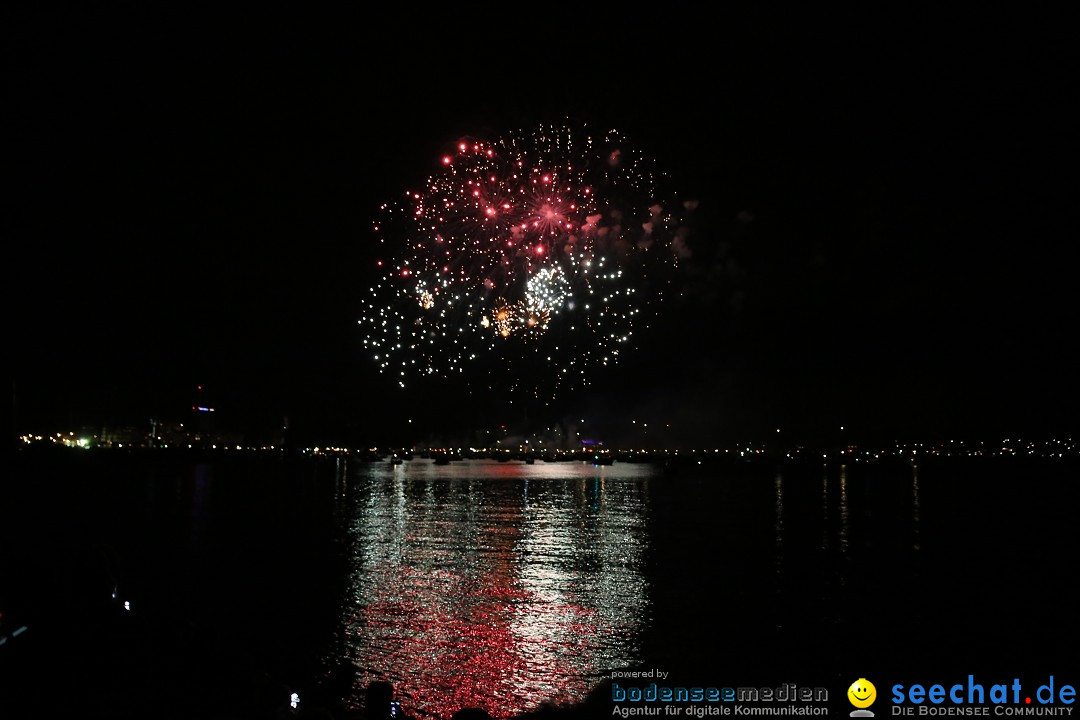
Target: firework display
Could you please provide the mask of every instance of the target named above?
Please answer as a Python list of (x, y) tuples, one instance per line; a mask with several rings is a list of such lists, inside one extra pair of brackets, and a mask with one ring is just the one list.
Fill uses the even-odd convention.
[(415, 378), (454, 378), (471, 388), (528, 393), (539, 398), (551, 398), (561, 389), (588, 386), (597, 370), (611, 365), (632, 347), (642, 324), (654, 317), (685, 243), (682, 209), (658, 199), (660, 174), (614, 130), (597, 136), (563, 127), (542, 127), (493, 140), (461, 140), (420, 188), (406, 193), (400, 202), (385, 204), (374, 231), (383, 254), (360, 321), (365, 330), (364, 344), (381, 371), (406, 388)]

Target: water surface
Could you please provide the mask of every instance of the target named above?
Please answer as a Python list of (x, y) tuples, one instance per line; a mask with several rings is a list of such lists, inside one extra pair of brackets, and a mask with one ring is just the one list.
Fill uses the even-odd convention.
[(889, 466), (686, 465), (664, 472), (658, 465), (464, 462), (441, 467), (420, 459), (402, 465), (248, 456), (124, 455), (94, 452), (20, 458), (6, 478), (0, 540), (0, 622), (28, 621), (32, 631), (0, 649), (0, 690), (18, 710), (51, 708), (54, 697), (88, 716), (161, 717), (271, 716), (294, 690), (311, 703), (333, 701), (327, 679), (343, 663), (357, 668), (357, 679), (343, 703), (356, 707), (369, 680), (390, 680), (409, 713), (445, 718), (464, 705), (478, 705), (503, 718), (548, 703), (579, 702), (616, 668), (659, 667), (684, 684), (848, 686), (851, 677), (892, 677), (910, 682), (975, 674), (1033, 678), (1074, 673), (1078, 625), (1076, 472), (1069, 464), (965, 461)]
[(348, 539), (349, 587), (342, 608), (343, 625), (332, 655), (350, 658), (368, 675), (392, 681), (411, 707), (446, 710), (475, 705), (497, 708), (508, 714), (533, 709), (541, 703), (579, 701), (605, 672), (642, 662), (640, 634), (650, 615), (645, 559), (648, 548), (648, 489), (657, 471), (647, 464), (598, 467), (576, 463), (536, 464), (473, 462), (442, 466), (416, 461), (399, 466), (361, 465), (341, 483), (338, 513)]

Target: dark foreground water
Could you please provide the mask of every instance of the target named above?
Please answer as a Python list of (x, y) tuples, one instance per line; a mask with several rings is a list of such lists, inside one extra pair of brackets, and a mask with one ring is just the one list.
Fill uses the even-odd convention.
[[(1077, 468), (1066, 464), (971, 461), (888, 467), (685, 466), (671, 473), (656, 466), (473, 462), (439, 466), (420, 460), (400, 465), (255, 457), (207, 458), (74, 452), (57, 456), (19, 455), (3, 480), (0, 521), (0, 636), (26, 624), (28, 630), (0, 646), (1, 717), (50, 717), (64, 711), (78, 717), (275, 717), (295, 691), (304, 704), (357, 706), (368, 680), (390, 680), (407, 712), (444, 718), (460, 707), (478, 704), (499, 717), (534, 710), (544, 703), (579, 703), (616, 669), (659, 668), (676, 684), (827, 686), (841, 702), (848, 683), (862, 677), (931, 684), (964, 680), (971, 672), (994, 681), (1078, 677)], [(342, 664), (357, 668), (355, 684), (334, 685)]]

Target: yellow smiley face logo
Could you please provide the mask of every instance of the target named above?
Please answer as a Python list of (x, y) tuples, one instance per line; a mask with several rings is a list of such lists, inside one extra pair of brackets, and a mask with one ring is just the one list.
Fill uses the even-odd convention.
[(847, 694), (849, 700), (854, 707), (862, 709), (868, 707), (873, 704), (876, 698), (876, 689), (874, 685), (864, 678), (860, 678), (849, 687)]

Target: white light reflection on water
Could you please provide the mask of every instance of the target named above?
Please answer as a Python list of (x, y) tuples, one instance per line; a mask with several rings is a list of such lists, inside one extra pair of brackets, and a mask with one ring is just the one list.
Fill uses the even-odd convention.
[(642, 567), (648, 541), (648, 481), (657, 471), (646, 465), (591, 466), (576, 463), (526, 464), (477, 461), (438, 466), (428, 461), (415, 461), (395, 467), (382, 463), (359, 466), (342, 503), (348, 526), (351, 577), (343, 608), (343, 630), (333, 660), (350, 660), (361, 670), (361, 685), (376, 678), (393, 682), (407, 712), (447, 716), (464, 706), (480, 706), (497, 716), (513, 715), (548, 702), (580, 702), (605, 672), (641, 661), (637, 638), (649, 615), (649, 591)]

